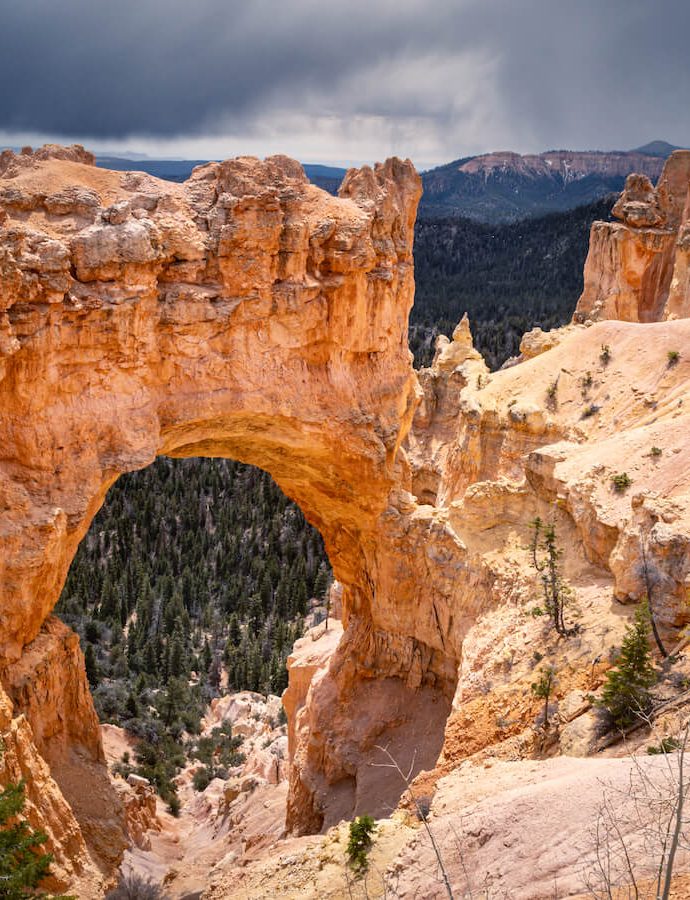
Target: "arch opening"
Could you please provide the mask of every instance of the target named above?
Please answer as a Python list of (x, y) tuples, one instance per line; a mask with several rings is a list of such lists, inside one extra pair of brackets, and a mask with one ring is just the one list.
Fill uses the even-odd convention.
[[(126, 759), (117, 761), (120, 774), (134, 773), (151, 780), (160, 795), (176, 813), (180, 804), (175, 779), (182, 765), (197, 765), (197, 783), (242, 774), (242, 763), (253, 746), (243, 746), (242, 736), (231, 736), (218, 698), (244, 691), (276, 696), (269, 704), (273, 716), (278, 716), (279, 697), (287, 686), (286, 658), (305, 628), (320, 624), (326, 614), (325, 597), (332, 578), (322, 539), (264, 471), (223, 459), (173, 459), (160, 456), (149, 468), (122, 476), (112, 487), (76, 553), (55, 614), (79, 635), (86, 662), (86, 671), (100, 722), (122, 727), (126, 735), (107, 730), (106, 752), (124, 739)], [(214, 700), (219, 724), (229, 734), (218, 737), (218, 759), (208, 755), (211, 738), (200, 737), (202, 722)], [(287, 740), (276, 739), (276, 723), (267, 721), (264, 742), (274, 738), (278, 779), (287, 775)], [(71, 797), (65, 766), (59, 767), (58, 781), (73, 809), (79, 805), (78, 797)], [(49, 741), (42, 749), (50, 762), (52, 754)], [(205, 730), (212, 734), (215, 721), (212, 715)]]

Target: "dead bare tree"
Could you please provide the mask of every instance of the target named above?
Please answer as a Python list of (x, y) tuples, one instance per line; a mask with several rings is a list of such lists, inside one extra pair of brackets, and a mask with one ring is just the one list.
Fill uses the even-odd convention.
[(385, 755), (389, 761), (381, 764), (371, 763), (375, 767), (394, 769), (400, 776), (415, 807), (417, 814), (425, 829), (436, 857), (444, 886), (449, 900), (455, 900), (441, 851), (428, 821), (428, 815), (421, 805), (412, 787), (412, 774), (416, 757), (415, 753), (407, 773), (404, 772), (386, 746), (375, 745), (375, 748)]
[(690, 735), (690, 721), (680, 730), (678, 740), (659, 735), (650, 716), (645, 713), (645, 718), (652, 734), (658, 742), (659, 756), (663, 758), (662, 771), (643, 764), (639, 756), (630, 753), (631, 769), (630, 780), (624, 791), (607, 784), (593, 831), (594, 862), (585, 876), (585, 883), (592, 896), (609, 900), (627, 895), (635, 900), (669, 900), (674, 871), (680, 850), (690, 851), (690, 819), (686, 813), (689, 784), (685, 770), (685, 755)]
[(664, 645), (658, 630), (655, 613), (654, 604), (654, 589), (658, 583), (658, 578), (654, 578), (648, 561), (647, 550), (647, 539), (641, 527), (640, 534), (641, 568), (645, 586), (652, 630), (656, 644), (663, 658), (667, 658), (669, 654)]

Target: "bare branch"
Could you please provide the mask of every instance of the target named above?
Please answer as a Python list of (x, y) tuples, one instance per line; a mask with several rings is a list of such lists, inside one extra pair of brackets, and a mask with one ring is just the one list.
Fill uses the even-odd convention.
[(397, 761), (389, 751), (387, 747), (383, 747), (379, 745), (375, 745), (376, 749), (383, 753), (389, 760), (389, 764), (377, 764), (381, 767), (386, 767), (395, 769), (399, 774), (406, 786), (408, 792), (413, 802), (419, 818), (425, 828), (429, 838), (441, 872), (443, 881), (449, 900), (455, 900), (451, 887), (450, 882), (444, 863), (441, 852), (434, 835), (430, 827), (426, 813), (422, 810), (421, 806), (411, 786), (410, 774), (413, 770), (414, 764), (414, 759), (407, 776), (402, 771)]

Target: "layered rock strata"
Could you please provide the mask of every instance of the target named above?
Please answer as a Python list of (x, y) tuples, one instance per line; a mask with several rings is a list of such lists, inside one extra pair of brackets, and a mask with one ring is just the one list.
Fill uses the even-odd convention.
[[(462, 759), (493, 743), (515, 739), (537, 715), (531, 689), (537, 660), (545, 658), (563, 672), (557, 695), (571, 702), (599, 685), (628, 620), (624, 607), (650, 593), (656, 621), (670, 644), (689, 620), (690, 562), (690, 419), (690, 363), (685, 352), (690, 336), (690, 319), (662, 314), (668, 307), (661, 282), (655, 282), (648, 306), (662, 321), (647, 324), (605, 320), (592, 325), (586, 291), (576, 314), (577, 324), (548, 335), (538, 332), (526, 338), (520, 364), (491, 375), (473, 347), (467, 321), (461, 322), (450, 341), (440, 337), (433, 366), (418, 373), (423, 393), (411, 430), (400, 452), (401, 480), (381, 521), (381, 540), (390, 568), (381, 567), (379, 584), (395, 585), (395, 620), (376, 610), (373, 617), (393, 634), (404, 621), (424, 643), (427, 672), (439, 673), (438, 684), (456, 684), (436, 774), (448, 772)], [(332, 658), (316, 669), (307, 688), (304, 664), (293, 666), (292, 680), (306, 702), (297, 713), (290, 823), (312, 829), (322, 821), (304, 817), (315, 797), (323, 810), (347, 765), (328, 770), (355, 725), (363, 729), (358, 758), (372, 766), (384, 761), (366, 728), (382, 705), (377, 698), (344, 708), (337, 687), (347, 683), (351, 641), (360, 646), (352, 622)], [(554, 641), (541, 620), (530, 613), (543, 605), (540, 582), (529, 555), (530, 523), (537, 515), (556, 526), (565, 576), (575, 593), (570, 616), (580, 629), (575, 641)], [(678, 153), (669, 162), (657, 190), (678, 260), (682, 249), (678, 238), (686, 218), (688, 153)], [(596, 720), (585, 703), (578, 715), (564, 725), (556, 751), (585, 755), (595, 747)], [(398, 744), (388, 741), (404, 769), (427, 740), (424, 727)], [(378, 678), (386, 677), (386, 638), (370, 655), (379, 661)], [(634, 242), (638, 233), (629, 225), (601, 227)], [(359, 783), (367, 783), (356, 760), (348, 761)], [(375, 789), (366, 793), (370, 811), (378, 810)], [(640, 282), (634, 296), (636, 309), (644, 307)], [(615, 257), (612, 271), (621, 273), (622, 261)], [(513, 752), (530, 754), (533, 748), (521, 745)], [(345, 696), (356, 696), (356, 680)]]
[(626, 176), (632, 170), (654, 179), (660, 175), (664, 162), (662, 158), (635, 151), (622, 152), (566, 151), (562, 150), (523, 155), (509, 151), (500, 151), (471, 158), (458, 166), (458, 171), (471, 174), (489, 175), (509, 171), (534, 179), (540, 177), (561, 180), (566, 183), (597, 174), (608, 176)]

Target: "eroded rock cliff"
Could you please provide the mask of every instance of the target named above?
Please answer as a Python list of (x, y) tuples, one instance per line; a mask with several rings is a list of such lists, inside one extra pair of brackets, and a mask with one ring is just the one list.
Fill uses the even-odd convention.
[(620, 221), (616, 223), (594, 223), (591, 230), (589, 254), (586, 261), (584, 291), (579, 301), (575, 317), (577, 321), (611, 319), (638, 322), (649, 322), (690, 316), (690, 197), (688, 185), (690, 178), (690, 150), (677, 150), (668, 159), (655, 189), (647, 176), (637, 174), (628, 176), (624, 192), (613, 208), (613, 213)]
[[(665, 320), (648, 324), (607, 320), (591, 324), (586, 290), (575, 318), (588, 321), (546, 336), (538, 332), (526, 339), (521, 363), (491, 375), (473, 348), (467, 322), (460, 323), (451, 341), (440, 338), (433, 366), (419, 374), (423, 395), (401, 455), (401, 479), (380, 522), (381, 557), (376, 572), (376, 606), (368, 623), (353, 617), (327, 668), (316, 672), (296, 721), (290, 824), (313, 829), (321, 819), (303, 817), (314, 797), (329, 824), (335, 785), (342, 787), (342, 774), (349, 771), (366, 792), (354, 787), (355, 811), (376, 810), (382, 796), (366, 777), (383, 760), (375, 745), (387, 744), (405, 769), (433, 733), (428, 724), (396, 741), (390, 731), (372, 726), (384, 704), (369, 685), (370, 703), (356, 693), (362, 674), (398, 679), (388, 689), (395, 707), (396, 689), (434, 685), (441, 718), (444, 699), (454, 693), (436, 773), (422, 787), (481, 749), (504, 741), (518, 757), (534, 750), (524, 732), (537, 713), (530, 689), (538, 660), (545, 659), (562, 671), (558, 696), (579, 711), (563, 722), (558, 745), (561, 753), (585, 754), (594, 748), (595, 718), (581, 698), (599, 685), (627, 621), (623, 605), (640, 600), (652, 588), (655, 618), (672, 643), (687, 620), (690, 580), (690, 450), (687, 403), (690, 396), (690, 362), (684, 353), (690, 337), (690, 319), (664, 316), (663, 284), (656, 282), (649, 308)], [(553, 641), (531, 610), (539, 605), (541, 588), (528, 551), (531, 521), (537, 516), (555, 525), (563, 553), (564, 574), (576, 594), (572, 614), (580, 629), (576, 640)], [(668, 239), (675, 243), (684, 220), (690, 155), (681, 153), (671, 158), (655, 195), (667, 211)], [(634, 241), (638, 232), (623, 224), (603, 227)], [(414, 635), (416, 656), (408, 653), (404, 632)], [(626, 474), (628, 487), (618, 488), (613, 478)], [(622, 274), (621, 259), (612, 259), (613, 273)], [(356, 658), (362, 647), (370, 647), (368, 658)], [(641, 308), (639, 283), (634, 303)], [(293, 676), (302, 683), (302, 667)]]

